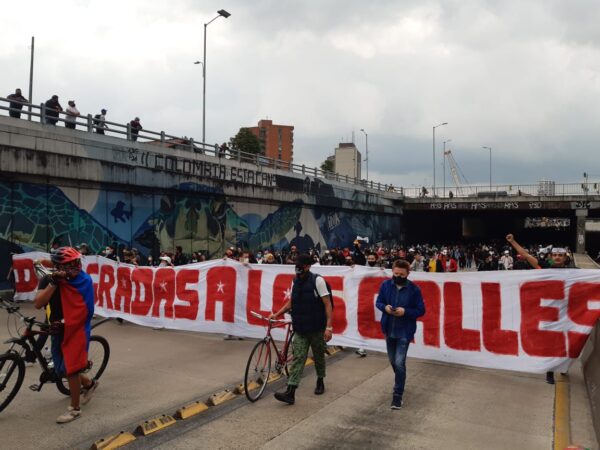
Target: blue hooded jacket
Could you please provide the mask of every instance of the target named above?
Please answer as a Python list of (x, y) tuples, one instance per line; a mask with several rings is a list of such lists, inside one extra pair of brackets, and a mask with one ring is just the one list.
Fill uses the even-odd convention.
[[(382, 332), (388, 337), (413, 339), (416, 329), (416, 319), (425, 314), (425, 307), (420, 288), (408, 279), (404, 288), (398, 289), (391, 278), (385, 281), (381, 284), (378, 296), (376, 302), (376, 306), (382, 313), (381, 324)], [(405, 314), (401, 317), (392, 316), (385, 311), (386, 305), (390, 305), (395, 308), (400, 307), (405, 308)]]

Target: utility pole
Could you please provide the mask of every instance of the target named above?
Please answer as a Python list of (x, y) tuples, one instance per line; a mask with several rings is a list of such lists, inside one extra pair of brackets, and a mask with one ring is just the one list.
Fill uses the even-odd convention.
[(34, 38), (32, 35), (31, 42), (31, 49), (30, 66), (29, 89), (29, 94), (28, 100), (30, 104), (28, 107), (28, 120), (31, 120), (31, 115), (32, 109), (31, 105), (33, 102), (33, 78), (34, 56)]

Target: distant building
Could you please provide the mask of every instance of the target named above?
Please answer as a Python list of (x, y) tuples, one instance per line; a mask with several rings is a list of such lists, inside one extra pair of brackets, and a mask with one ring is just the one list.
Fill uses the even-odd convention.
[(288, 164), (291, 164), (293, 160), (293, 134), (294, 126), (273, 124), (272, 120), (260, 120), (257, 127), (249, 127), (252, 133), (258, 137), (260, 141), (264, 156), (273, 159), (283, 161)]
[(334, 160), (334, 171), (342, 176), (347, 176), (353, 178), (361, 179), (361, 161), (362, 159), (361, 154), (354, 143), (339, 143), (338, 147), (335, 149)]

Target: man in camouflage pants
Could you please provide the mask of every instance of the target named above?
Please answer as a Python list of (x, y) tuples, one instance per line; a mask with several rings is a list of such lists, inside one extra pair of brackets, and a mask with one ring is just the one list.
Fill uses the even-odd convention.
[(332, 338), (332, 307), (330, 295), (323, 277), (314, 274), (309, 270), (313, 261), (309, 255), (299, 255), (296, 260), (296, 277), (293, 282), (291, 298), (277, 313), (271, 314), (271, 318), (275, 319), (291, 309), (292, 323), (294, 331), (294, 359), (291, 367), (286, 392), (275, 392), (275, 399), (290, 404), (295, 404), (295, 391), (299, 384), (305, 365), (309, 348), (312, 348), (317, 376), (315, 394), (320, 395), (324, 393), (325, 361), (326, 342)]

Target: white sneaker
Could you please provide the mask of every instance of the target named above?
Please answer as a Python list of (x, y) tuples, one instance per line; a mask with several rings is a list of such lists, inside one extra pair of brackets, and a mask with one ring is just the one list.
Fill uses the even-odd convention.
[(88, 388), (84, 388), (82, 391), (81, 397), (80, 401), (81, 405), (86, 405), (91, 399), (93, 395), (99, 384), (99, 380), (92, 380), (93, 384)]
[(62, 424), (71, 422), (75, 420), (80, 417), (81, 417), (81, 412), (78, 408), (76, 411), (73, 407), (69, 406), (67, 412), (59, 416), (56, 420), (57, 423)]
[(367, 355), (366, 350), (362, 348), (360, 348), (356, 350), (355, 353), (361, 357), (366, 357)]

